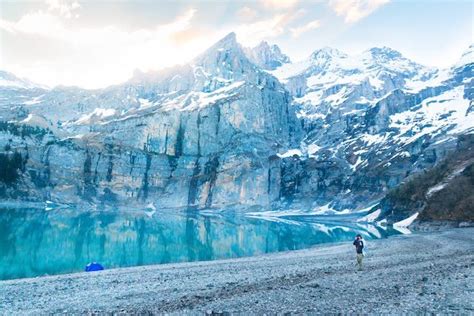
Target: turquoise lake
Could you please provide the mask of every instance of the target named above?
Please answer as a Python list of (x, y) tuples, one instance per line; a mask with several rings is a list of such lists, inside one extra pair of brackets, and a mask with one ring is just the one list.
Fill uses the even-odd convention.
[(362, 233), (366, 239), (381, 238), (400, 233), (392, 229), (366, 225), (358, 225), (350, 221), (338, 222), (319, 216), (289, 216), (281, 218), (257, 218), (234, 212), (202, 213), (195, 211), (158, 211), (153, 214), (142, 211), (130, 211), (122, 212), (103, 211), (83, 212), (72, 209), (49, 210), (39, 209), (0, 209), (0, 280), (67, 273), (83, 271), (87, 263), (94, 261), (101, 263), (106, 269), (132, 266), (230, 258), (306, 248), (322, 243), (351, 241), (356, 233)]

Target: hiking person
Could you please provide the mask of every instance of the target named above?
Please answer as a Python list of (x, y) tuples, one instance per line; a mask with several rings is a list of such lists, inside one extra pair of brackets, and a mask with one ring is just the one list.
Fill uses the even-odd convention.
[(358, 268), (359, 271), (362, 270), (362, 263), (364, 255), (363, 253), (364, 243), (364, 242), (361, 235), (359, 234), (357, 234), (355, 239), (353, 243), (356, 249), (356, 256)]

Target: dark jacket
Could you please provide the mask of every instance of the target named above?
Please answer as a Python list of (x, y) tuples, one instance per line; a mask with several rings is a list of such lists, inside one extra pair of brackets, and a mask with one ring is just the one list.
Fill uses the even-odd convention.
[(353, 243), (353, 244), (356, 248), (356, 252), (359, 254), (362, 254), (363, 252), (364, 243), (362, 239), (355, 239)]

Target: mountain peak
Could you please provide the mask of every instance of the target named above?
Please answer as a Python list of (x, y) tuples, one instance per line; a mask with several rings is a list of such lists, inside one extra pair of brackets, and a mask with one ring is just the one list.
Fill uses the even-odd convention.
[(395, 58), (399, 58), (403, 57), (401, 53), (398, 51), (393, 49), (386, 46), (381, 46), (383, 47), (376, 47), (370, 48), (367, 52), (371, 55), (375, 57), (383, 56), (385, 57), (394, 59)]
[(244, 56), (243, 48), (241, 46), (237, 41), (235, 32), (231, 32), (217, 42), (201, 54), (194, 59), (194, 62), (198, 64), (202, 62), (213, 62), (212, 60), (218, 59), (217, 55), (221, 55), (222, 51), (231, 51), (233, 55), (239, 55)]
[(270, 46), (267, 41), (262, 40), (258, 45), (253, 48), (254, 49), (260, 48), (261, 49), (270, 49)]
[(248, 58), (244, 51), (245, 49), (236, 41), (236, 35), (233, 31), (218, 41), (212, 46), (192, 61), (193, 66), (198, 66), (203, 67), (208, 74), (212, 74), (213, 77), (223, 78), (227, 80), (236, 80), (236, 78), (240, 78), (246, 74), (249, 69), (256, 66)]
[(235, 32), (231, 32), (228, 34), (213, 45), (213, 47), (222, 48), (230, 48), (235, 46), (238, 45), (240, 46), (237, 40)]
[(274, 70), (282, 65), (291, 62), (288, 56), (282, 53), (280, 48), (276, 44), (270, 45), (267, 41), (262, 41), (256, 46), (252, 48), (246, 48), (245, 52), (247, 56), (252, 62), (266, 70)]
[(327, 46), (320, 49), (315, 50), (310, 56), (310, 59), (313, 60), (330, 59), (334, 57), (338, 57), (343, 58), (347, 57), (347, 55), (341, 51), (337, 49), (329, 47), (328, 48)]

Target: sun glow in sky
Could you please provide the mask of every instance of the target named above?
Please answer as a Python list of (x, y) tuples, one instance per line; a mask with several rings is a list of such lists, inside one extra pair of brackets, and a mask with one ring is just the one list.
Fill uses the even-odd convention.
[(145, 0), (131, 1), (83, 0), (1, 1), (0, 5), (0, 69), (10, 71), (15, 74), (49, 86), (62, 85), (75, 85), (87, 88), (98, 88), (126, 81), (136, 69), (143, 71), (154, 70), (188, 61), (231, 31), (236, 32), (239, 42), (246, 46), (253, 46), (263, 40), (277, 44), (293, 61), (305, 58), (314, 50), (326, 46), (338, 48), (350, 54), (359, 52), (374, 46), (388, 46), (402, 52), (405, 56), (425, 65), (446, 67), (456, 62), (463, 52), (473, 41), (473, 1), (457, 1), (417, 0), (410, 1), (382, 0), (220, 0), (157, 1)]

